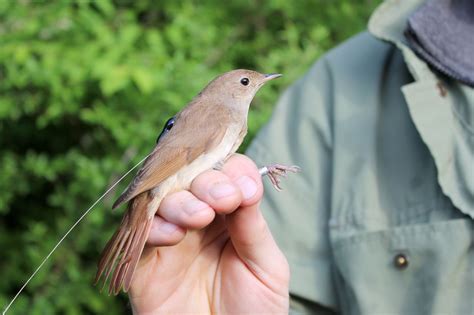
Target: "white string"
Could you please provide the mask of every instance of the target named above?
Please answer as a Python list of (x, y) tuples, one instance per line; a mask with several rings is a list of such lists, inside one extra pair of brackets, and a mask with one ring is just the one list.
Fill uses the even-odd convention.
[(41, 263), (33, 273), (16, 294), (10, 302), (6, 307), (2, 313), (2, 315), (5, 315), (6, 313), (17, 298), (25, 288), (32, 279), (42, 267), (53, 253), (70, 233), (80, 222), (94, 207), (98, 203), (119, 183), (131, 172), (146, 159), (148, 155), (144, 157), (144, 158), (128, 171), (119, 179), (101, 196), (90, 206), (72, 226), (58, 242), (44, 259)]

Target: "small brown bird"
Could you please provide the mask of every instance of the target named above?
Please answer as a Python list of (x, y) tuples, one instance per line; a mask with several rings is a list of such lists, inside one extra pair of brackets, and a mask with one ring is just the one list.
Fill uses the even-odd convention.
[[(104, 249), (98, 267), (95, 281), (96, 285), (104, 275), (104, 286), (111, 274), (109, 293), (118, 294), (122, 287), (126, 293), (129, 290), (135, 271), (149, 233), (155, 213), (164, 197), (169, 193), (189, 188), (192, 181), (197, 175), (211, 168), (220, 169), (227, 158), (237, 151), (247, 132), (247, 117), (250, 103), (258, 90), (268, 81), (280, 77), (280, 74), (263, 74), (249, 70), (235, 70), (223, 74), (212, 81), (183, 109), (166, 123), (154, 149), (148, 157), (132, 182), (113, 205), (113, 209), (128, 201), (127, 209), (120, 226)], [(298, 171), (293, 167), (286, 167), (279, 164), (261, 169), (261, 175), (269, 174), (275, 188), (279, 188), (278, 176), (284, 175), (286, 171)]]

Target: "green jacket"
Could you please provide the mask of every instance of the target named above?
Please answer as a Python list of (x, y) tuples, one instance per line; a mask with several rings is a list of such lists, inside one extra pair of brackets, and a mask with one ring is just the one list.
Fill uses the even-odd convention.
[(278, 193), (268, 186), (262, 208), (274, 235), (291, 265), (291, 307), (294, 313), (395, 314), (474, 314), (474, 90), (432, 71), (405, 45), (403, 35), (407, 17), (421, 2), (392, 0), (382, 4), (373, 15), (369, 24), (369, 33), (360, 34), (331, 51), (317, 62), (308, 73), (283, 94), (268, 125), (262, 129), (247, 152), (260, 166), (273, 162), (299, 165), (304, 172), (286, 179), (284, 192)]

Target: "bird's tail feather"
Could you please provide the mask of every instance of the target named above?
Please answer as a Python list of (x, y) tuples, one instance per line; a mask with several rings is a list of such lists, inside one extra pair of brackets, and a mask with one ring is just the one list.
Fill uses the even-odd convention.
[(98, 265), (98, 269), (95, 280), (96, 285), (104, 276), (103, 286), (105, 286), (109, 277), (112, 276), (109, 285), (109, 294), (118, 294), (122, 287), (126, 293), (130, 287), (134, 273), (145, 245), (153, 220), (153, 214), (148, 214), (147, 207), (150, 200), (147, 193), (143, 193), (129, 202), (127, 211), (123, 218), (121, 225), (109, 241), (103, 251)]

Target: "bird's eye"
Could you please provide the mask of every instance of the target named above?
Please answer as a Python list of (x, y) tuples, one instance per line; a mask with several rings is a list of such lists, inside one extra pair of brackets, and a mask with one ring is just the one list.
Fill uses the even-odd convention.
[(245, 86), (247, 86), (249, 83), (249, 79), (247, 78), (242, 78), (240, 81), (241, 84)]
[(165, 124), (163, 129), (159, 136), (158, 137), (156, 141), (156, 143), (158, 143), (162, 137), (166, 135), (172, 128), (173, 127), (175, 122), (175, 118), (173, 117), (171, 117)]

